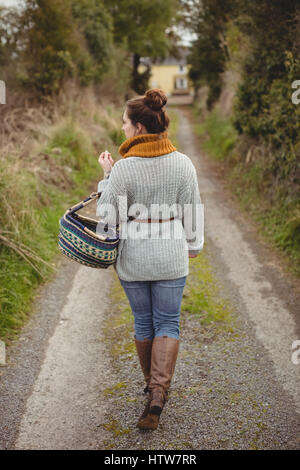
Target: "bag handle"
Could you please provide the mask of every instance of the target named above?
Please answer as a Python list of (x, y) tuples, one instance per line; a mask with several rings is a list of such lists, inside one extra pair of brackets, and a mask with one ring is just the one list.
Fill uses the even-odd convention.
[[(94, 192), (90, 194), (90, 196), (68, 209), (68, 213), (71, 214), (75, 213), (76, 212), (92, 202), (97, 198), (97, 199), (101, 197), (102, 192)], [(130, 220), (133, 220), (137, 218), (133, 216), (129, 216)]]
[(102, 192), (94, 192), (90, 194), (90, 196), (80, 202), (68, 209), (68, 211), (71, 215), (72, 214), (76, 212), (92, 202), (97, 198), (98, 198), (101, 196)]

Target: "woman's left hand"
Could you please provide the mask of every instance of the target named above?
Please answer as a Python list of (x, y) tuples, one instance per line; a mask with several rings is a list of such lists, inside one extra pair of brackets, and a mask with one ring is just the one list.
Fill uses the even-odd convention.
[(111, 154), (106, 150), (100, 154), (98, 161), (99, 163), (102, 167), (105, 173), (106, 172), (110, 172), (114, 161), (111, 156)]

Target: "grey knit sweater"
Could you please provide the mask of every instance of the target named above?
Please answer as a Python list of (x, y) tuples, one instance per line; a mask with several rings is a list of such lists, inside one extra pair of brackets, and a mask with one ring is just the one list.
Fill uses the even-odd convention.
[[(109, 178), (101, 180), (98, 185), (98, 191), (103, 192), (97, 202), (97, 215), (110, 225), (120, 224), (120, 240), (117, 260), (114, 267), (120, 279), (127, 281), (141, 281), (150, 280), (173, 279), (189, 275), (189, 260), (188, 253), (198, 254), (202, 250), (204, 242), (204, 212), (199, 190), (196, 170), (190, 158), (184, 154), (176, 151), (164, 155), (152, 157), (129, 157), (116, 161), (113, 167)], [(142, 219), (150, 218), (155, 219), (167, 219), (174, 216), (175, 220), (159, 223), (140, 223), (128, 220), (129, 215)]]

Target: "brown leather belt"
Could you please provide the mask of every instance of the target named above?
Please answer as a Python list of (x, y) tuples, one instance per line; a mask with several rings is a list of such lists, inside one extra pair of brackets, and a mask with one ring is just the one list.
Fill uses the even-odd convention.
[(155, 222), (159, 223), (173, 220), (177, 217), (173, 217), (168, 219), (150, 219), (152, 218), (144, 219), (137, 219), (132, 216), (129, 216), (129, 220), (138, 222), (147, 223)]

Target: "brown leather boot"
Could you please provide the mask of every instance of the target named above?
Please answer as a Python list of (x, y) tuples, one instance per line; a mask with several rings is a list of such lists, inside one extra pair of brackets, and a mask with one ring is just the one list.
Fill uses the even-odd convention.
[(145, 414), (148, 406), (149, 412), (145, 417), (141, 417), (136, 425), (141, 429), (157, 429), (159, 422), (159, 418), (167, 398), (168, 392), (175, 368), (175, 366), (179, 349), (179, 340), (166, 336), (160, 336), (154, 338), (152, 346), (151, 366), (149, 386), (150, 392), (150, 398), (144, 411)]
[(148, 388), (149, 383), (150, 379), (151, 357), (152, 345), (153, 339), (149, 339), (145, 338), (144, 340), (136, 340), (135, 338), (135, 343), (137, 352), (146, 383), (146, 386), (144, 390), (145, 393), (150, 392)]

